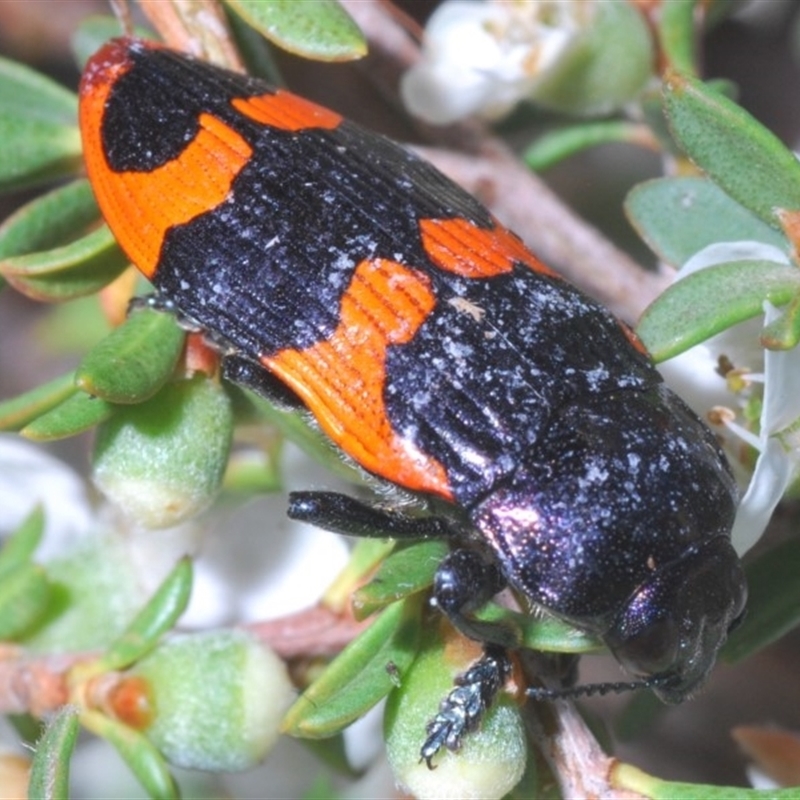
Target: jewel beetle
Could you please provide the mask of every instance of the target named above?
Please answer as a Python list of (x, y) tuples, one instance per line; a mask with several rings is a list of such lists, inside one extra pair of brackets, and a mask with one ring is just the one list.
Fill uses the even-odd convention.
[[(506, 585), (527, 601), (601, 638), (628, 673), (643, 680), (666, 702), (680, 702), (704, 682), (729, 631), (743, 613), (747, 593), (743, 570), (729, 540), (738, 494), (731, 471), (712, 433), (664, 383), (633, 331), (549, 269), (467, 193), (404, 148), (286, 91), (145, 41), (118, 38), (105, 45), (86, 65), (80, 88), (80, 118), (87, 172), (103, 215), (126, 253), (163, 299), (222, 350), (231, 376), (269, 395), (303, 405), (339, 449), (375, 477), (431, 500), (436, 514), (416, 519), (370, 507), (345, 495), (307, 491), (290, 497), (290, 515), (354, 535), (378, 528), (393, 536), (447, 535), (455, 547), (436, 571), (434, 601), (463, 633), (486, 643), (486, 657), (472, 672), (479, 707), (485, 706), (508, 672), (502, 644), (470, 613)], [(455, 749), (474, 721), (453, 699), (430, 724), (422, 755), (429, 760), (442, 744)]]

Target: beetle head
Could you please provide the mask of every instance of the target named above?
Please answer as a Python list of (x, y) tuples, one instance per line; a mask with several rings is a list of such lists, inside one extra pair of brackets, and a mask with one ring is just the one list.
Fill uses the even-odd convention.
[(743, 617), (747, 592), (744, 572), (727, 537), (722, 536), (688, 550), (682, 557), (659, 568), (636, 589), (603, 637), (615, 657), (629, 673), (649, 680), (653, 690), (665, 703), (679, 703), (703, 684), (728, 633)]

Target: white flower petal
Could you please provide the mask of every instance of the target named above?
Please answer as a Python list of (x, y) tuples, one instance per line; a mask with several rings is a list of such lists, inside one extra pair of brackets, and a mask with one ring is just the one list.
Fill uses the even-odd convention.
[(747, 491), (739, 506), (732, 532), (732, 544), (741, 557), (757, 542), (765, 529), (775, 508), (791, 482), (796, 466), (777, 439), (771, 438), (767, 442), (757, 461), (754, 473)]
[(753, 240), (741, 240), (743, 241), (719, 242), (707, 246), (696, 253), (680, 268), (675, 277), (676, 281), (702, 269), (719, 264), (736, 261), (751, 260), (765, 260), (788, 264), (790, 263), (786, 254), (776, 246)]
[(0, 527), (0, 535), (13, 531), (26, 517), (37, 503), (42, 503), (45, 511), (45, 536), (38, 555), (48, 557), (54, 552), (59, 552), (88, 531), (92, 523), (93, 513), (87, 496), (85, 483), (78, 474), (63, 462), (36, 446), (15, 435), (0, 435)]

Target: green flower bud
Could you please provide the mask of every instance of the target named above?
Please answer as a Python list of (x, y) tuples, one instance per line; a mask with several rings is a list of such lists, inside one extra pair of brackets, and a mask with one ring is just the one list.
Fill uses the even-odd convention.
[(635, 98), (642, 90), (653, 72), (654, 53), (650, 34), (640, 13), (626, 0), (607, 0), (603, 2), (575, 5), (582, 15), (586, 15), (580, 31), (576, 33), (572, 44), (535, 86), (529, 96), (532, 101), (561, 112), (582, 115), (593, 115), (609, 113)]
[(210, 505), (220, 488), (229, 454), (233, 423), (232, 411), (227, 395), (219, 383), (203, 376), (168, 384), (152, 399), (140, 404), (120, 407), (112, 418), (98, 428), (94, 459), (94, 480), (103, 493), (128, 516), (146, 527), (156, 528), (173, 526), (203, 511)]
[(504, 797), (522, 779), (527, 759), (527, 743), (519, 706), (508, 694), (501, 693), (496, 703), (487, 711), (478, 730), (465, 736), (461, 749), (456, 753), (445, 751), (436, 756), (433, 771), (420, 758), (420, 748), (424, 740), (426, 725), (437, 712), (440, 702), (453, 687), (453, 680), (456, 675), (465, 671), (480, 654), (480, 648), (453, 633), (446, 644), (431, 637), (421, 649), (410, 670), (401, 677), (401, 686), (389, 695), (385, 718), (387, 754), (396, 778), (417, 800), (430, 800), (434, 798), (480, 798), (487, 800)]
[(277, 740), (280, 721), (295, 695), (283, 662), (254, 637), (243, 631), (232, 630), (188, 635), (170, 639), (133, 667), (129, 673), (142, 695), (141, 702), (135, 704), (127, 697), (120, 707), (121, 717), (128, 725), (141, 719), (142, 731), (173, 765), (211, 771), (234, 771), (247, 769), (262, 760)]

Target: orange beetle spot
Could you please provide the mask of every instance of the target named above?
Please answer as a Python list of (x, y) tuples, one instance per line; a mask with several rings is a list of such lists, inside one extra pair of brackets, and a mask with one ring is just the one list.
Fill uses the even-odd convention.
[(274, 128), (295, 132), (310, 128), (335, 129), (342, 121), (342, 117), (334, 112), (279, 88), (274, 94), (267, 94), (246, 98), (237, 98), (232, 101), (233, 108), (255, 121)]
[(252, 150), (241, 136), (213, 116), (202, 114), (199, 119), (200, 131), (179, 157), (149, 172), (113, 172), (107, 165), (101, 151), (88, 149), (87, 168), (96, 198), (105, 218), (111, 221), (119, 244), (137, 267), (150, 279), (156, 272), (164, 237), (171, 227), (189, 222), (196, 216), (210, 212), (227, 198), (234, 180), (251, 156)]
[(424, 249), (439, 268), (468, 279), (491, 277), (510, 272), (516, 262), (522, 263), (539, 273), (554, 277), (561, 277), (535, 257), (517, 236), (498, 224), (492, 229), (481, 228), (463, 218), (447, 219), (426, 219), (419, 222)]
[(305, 402), (329, 437), (367, 470), (412, 490), (432, 493), (448, 499), (453, 499), (443, 465), (395, 433), (387, 416), (383, 395), (386, 373), (385, 365), (388, 345), (408, 343), (433, 309), (436, 299), (425, 276), (398, 263), (383, 259), (360, 262), (342, 299), (339, 325), (329, 338), (304, 350), (287, 349), (262, 359), (262, 363), (288, 385)]
[(198, 133), (177, 158), (148, 172), (114, 172), (105, 157), (101, 135), (104, 108), (114, 83), (130, 66), (123, 62), (104, 70), (96, 69), (88, 74), (81, 87), (80, 120), (87, 171), (98, 203), (105, 218), (113, 225), (116, 238), (133, 263), (149, 278), (156, 273), (164, 236), (170, 228), (187, 222), (200, 214), (208, 213), (227, 198), (234, 180), (251, 156), (252, 150), (242, 137), (218, 119), (208, 114), (200, 115)]

